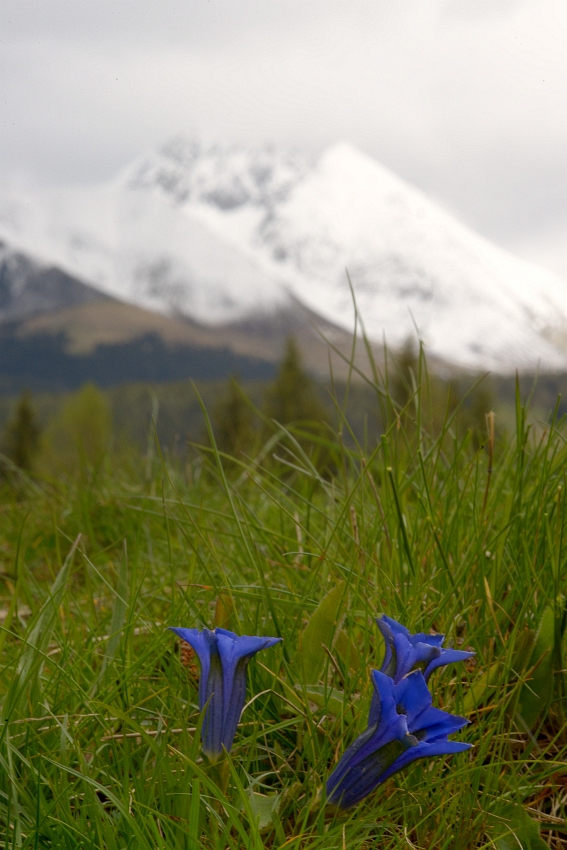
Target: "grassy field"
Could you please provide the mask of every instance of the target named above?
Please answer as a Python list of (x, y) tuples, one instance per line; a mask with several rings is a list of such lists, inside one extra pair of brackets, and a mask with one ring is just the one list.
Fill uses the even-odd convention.
[[(164, 462), (158, 451), (117, 467), (108, 458), (99, 467), (48, 480), (14, 474), (2, 491), (0, 543), (2, 627), (0, 631), (0, 848), (287, 848), (413, 848), (443, 850), (566, 847), (567, 757), (565, 641), (567, 430), (554, 418), (530, 426), (518, 396), (515, 436), (481, 445), (455, 427), (455, 412), (432, 429), (426, 381), (402, 412), (381, 396), (386, 431), (375, 451), (366, 454), (347, 433), (338, 402), (334, 431), (311, 446), (298, 429), (277, 429), (259, 458), (228, 459), (209, 448), (180, 467)], [(383, 784), (360, 805), (341, 814), (324, 807), (324, 782), (348, 743), (364, 730), (371, 696), (369, 671), (380, 666), (384, 648), (374, 618), (383, 612), (416, 631), (446, 632), (448, 645), (476, 651), (474, 660), (435, 671), (430, 683), (436, 705), (471, 721), (455, 738), (474, 745), (467, 753), (416, 763)], [(200, 753), (196, 668), (184, 661), (170, 626), (213, 627), (216, 623), (242, 634), (280, 636), (284, 641), (250, 661), (247, 702), (222, 782)], [(323, 472), (316, 453), (327, 458)]]

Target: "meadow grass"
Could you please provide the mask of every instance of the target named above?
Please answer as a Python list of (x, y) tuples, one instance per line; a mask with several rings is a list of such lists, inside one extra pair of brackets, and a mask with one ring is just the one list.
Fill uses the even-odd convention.
[[(362, 447), (349, 434), (340, 399), (334, 433), (310, 438), (298, 428), (277, 428), (260, 458), (225, 458), (209, 446), (181, 470), (156, 455), (140, 460), (138, 473), (110, 463), (50, 481), (21, 476), (2, 492), (0, 544), (3, 622), (0, 632), (0, 848), (287, 848), (452, 848), (566, 847), (567, 731), (565, 720), (566, 444), (562, 423), (530, 424), (518, 397), (515, 438), (476, 448), (470, 434), (457, 432), (453, 414), (433, 428), (425, 374), (401, 411), (378, 385), (387, 428), (377, 447)], [(371, 693), (369, 670), (380, 665), (384, 648), (373, 618), (383, 611), (415, 631), (446, 632), (448, 644), (476, 651), (475, 661), (438, 670), (430, 682), (436, 705), (472, 721), (457, 737), (474, 745), (466, 754), (415, 763), (385, 783), (357, 807), (342, 814), (324, 807), (324, 782), (346, 746), (364, 729)], [(201, 756), (195, 668), (166, 626), (211, 627), (218, 624), (242, 634), (281, 636), (284, 642), (258, 655), (249, 665), (248, 702), (221, 780)], [(326, 468), (317, 468), (317, 448), (323, 447)]]

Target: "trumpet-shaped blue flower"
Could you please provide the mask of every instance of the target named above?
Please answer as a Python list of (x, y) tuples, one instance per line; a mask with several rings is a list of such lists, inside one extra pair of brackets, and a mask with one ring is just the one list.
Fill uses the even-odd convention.
[(270, 647), (279, 642), (281, 638), (242, 636), (221, 628), (203, 630), (172, 627), (171, 630), (192, 647), (199, 659), (201, 668), (199, 687), (199, 705), (202, 712), (206, 707), (202, 728), (203, 751), (213, 761), (219, 757), (224, 749), (230, 750), (245, 702), (246, 690), (246, 672), (249, 661), (258, 651)]
[(421, 671), (415, 671), (396, 685), (390, 677), (379, 671), (372, 671), (372, 680), (376, 697), (372, 702), (367, 730), (346, 750), (327, 782), (327, 800), (345, 810), (359, 802), (393, 774), (417, 759), (450, 754), (463, 751), (469, 748), (469, 744), (449, 741), (447, 737), (467, 724), (467, 720), (432, 707), (432, 699)]
[(431, 674), (436, 668), (471, 657), (474, 653), (451, 649), (443, 649), (444, 635), (431, 635), (423, 633), (411, 634), (407, 628), (385, 615), (376, 620), (385, 642), (385, 655), (380, 671), (391, 677), (396, 684), (414, 669), (422, 669), (426, 683)]

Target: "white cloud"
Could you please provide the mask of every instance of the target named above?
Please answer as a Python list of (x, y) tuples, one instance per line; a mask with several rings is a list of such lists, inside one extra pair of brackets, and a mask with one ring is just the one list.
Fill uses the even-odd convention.
[(4, 180), (16, 173), (37, 181), (58, 182), (97, 179), (110, 174), (142, 150), (178, 132), (196, 128), (206, 136), (254, 143), (268, 141), (317, 151), (340, 138), (348, 139), (442, 200), (483, 232), (509, 244), (531, 233), (555, 230), (565, 220), (567, 116), (566, 6), (562, 0), (427, 0), (352, 2), (329, 0), (217, 0), (176, 3), (171, 0), (80, 0), (4, 0), (0, 13), (2, 40), (2, 123)]

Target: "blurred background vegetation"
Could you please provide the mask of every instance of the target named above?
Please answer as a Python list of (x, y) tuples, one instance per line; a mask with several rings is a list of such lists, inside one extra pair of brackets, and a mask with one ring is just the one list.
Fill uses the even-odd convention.
[(429, 374), (424, 358), (410, 341), (396, 356), (390, 356), (378, 381), (384, 388), (384, 399), (376, 391), (376, 379), (368, 381), (354, 371), (350, 382), (313, 378), (304, 367), (295, 338), (289, 337), (274, 381), (241, 381), (237, 374), (226, 380), (128, 383), (102, 389), (89, 382), (74, 392), (42, 393), (0, 397), (0, 466), (3, 482), (13, 482), (16, 469), (43, 476), (94, 474), (103, 462), (136, 466), (155, 451), (156, 439), (167, 460), (183, 466), (199, 447), (211, 447), (202, 409), (208, 410), (218, 451), (232, 458), (255, 458), (263, 451), (269, 453), (268, 440), (282, 427), (293, 425), (294, 438), (310, 455), (317, 454), (316, 465), (322, 470), (330, 461), (327, 450), (317, 449), (317, 434), (322, 445), (332, 433), (351, 446), (356, 443), (369, 453), (378, 443), (390, 416), (400, 416), (406, 429), (415, 415), (416, 388), (421, 385), (420, 423), (435, 435), (449, 416), (461, 437), (468, 433), (476, 450), (487, 441), (486, 414), (495, 411), (496, 438), (505, 439), (515, 428), (516, 389), (529, 406), (535, 426), (556, 408), (559, 417), (567, 412), (567, 375), (520, 376), (466, 375), (445, 377)]

